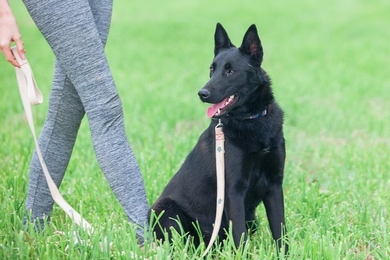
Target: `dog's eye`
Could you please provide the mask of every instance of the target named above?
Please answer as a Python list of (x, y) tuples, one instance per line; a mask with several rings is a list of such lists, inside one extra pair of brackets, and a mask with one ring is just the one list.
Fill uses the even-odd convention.
[(214, 67), (212, 66), (210, 66), (210, 74), (209, 72), (210, 79), (213, 74), (214, 72)]
[(234, 71), (230, 69), (229, 68), (226, 72), (226, 75), (229, 76), (235, 73), (234, 72)]
[(226, 63), (224, 67), (225, 69), (226, 76), (229, 76), (233, 74), (234, 72), (232, 68), (232, 67), (231, 63)]

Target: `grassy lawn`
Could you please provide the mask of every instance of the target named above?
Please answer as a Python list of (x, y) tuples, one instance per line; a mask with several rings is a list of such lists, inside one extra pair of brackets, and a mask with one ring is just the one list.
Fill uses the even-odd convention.
[[(106, 51), (123, 103), (128, 136), (141, 168), (145, 182), (149, 203), (153, 203), (194, 145), (200, 134), (210, 121), (205, 115), (207, 105), (200, 102), (196, 94), (208, 79), (208, 68), (213, 55), (213, 35), (216, 23), (221, 21), (235, 44), (239, 45), (246, 30), (252, 22), (257, 25), (265, 53), (263, 67), (271, 77), (276, 98), (285, 112), (285, 133), (287, 149), (284, 190), (291, 259), (390, 259), (390, 91), (389, 69), (390, 65), (390, 2), (385, 0), (306, 1), (262, 3), (253, 0), (228, 3), (224, 1), (119, 1), (114, 2), (114, 15)], [(138, 248), (133, 231), (103, 176), (94, 156), (87, 120), (83, 121), (69, 167), (60, 190), (67, 201), (82, 214), (98, 231), (90, 237), (80, 231), (85, 243), (76, 243), (68, 233), (79, 230), (58, 206), (54, 207), (51, 227), (40, 234), (21, 231), (27, 190), (29, 161), (34, 147), (20, 100), (13, 68), (1, 56), (0, 63), (0, 200), (0, 259), (131, 259), (131, 255), (160, 259), (198, 259), (205, 248), (195, 249), (190, 243), (182, 244), (178, 235), (172, 246), (165, 244), (153, 251), (147, 243), (143, 252)], [(19, 1), (11, 1), (24, 39), (28, 58), (34, 70), (35, 77), (46, 99), (45, 104), (34, 108), (36, 128), (39, 132), (45, 119), (53, 69), (53, 54)], [(206, 259), (277, 259), (276, 253), (262, 204), (257, 211), (261, 225), (259, 232), (252, 236), (239, 254), (234, 253), (228, 240), (224, 249), (217, 247)], [(67, 233), (59, 236), (58, 231)]]

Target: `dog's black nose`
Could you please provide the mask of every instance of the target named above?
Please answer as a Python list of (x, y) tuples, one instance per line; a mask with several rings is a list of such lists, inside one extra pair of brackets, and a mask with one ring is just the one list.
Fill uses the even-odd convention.
[(202, 101), (203, 101), (207, 100), (210, 96), (210, 92), (206, 89), (201, 89), (198, 93), (199, 96)]

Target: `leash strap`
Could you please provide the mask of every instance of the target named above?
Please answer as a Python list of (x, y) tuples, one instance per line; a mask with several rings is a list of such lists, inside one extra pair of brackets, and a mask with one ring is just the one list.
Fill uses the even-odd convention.
[(42, 94), (38, 88), (33, 75), (32, 70), (27, 60), (28, 59), (21, 59), (15, 46), (10, 49), (20, 65), (21, 68), (15, 67), (17, 80), (22, 101), (28, 123), (34, 139), (37, 154), (45, 176), (52, 198), (65, 212), (74, 222), (90, 234), (93, 234), (93, 228), (84, 218), (65, 201), (51, 177), (47, 168), (40, 150), (36, 136), (31, 105), (37, 105), (43, 103), (43, 98)]
[(208, 252), (211, 248), (217, 237), (220, 229), (224, 207), (225, 195), (225, 166), (224, 155), (225, 151), (224, 146), (224, 142), (225, 140), (223, 130), (223, 125), (220, 120), (215, 129), (215, 144), (216, 164), (217, 190), (216, 213), (214, 226), (211, 238), (207, 247), (202, 257), (205, 257)]

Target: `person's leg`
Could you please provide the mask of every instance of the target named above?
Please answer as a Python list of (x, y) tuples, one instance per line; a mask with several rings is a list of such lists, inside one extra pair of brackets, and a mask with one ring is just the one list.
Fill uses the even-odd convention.
[[(55, 64), (53, 80), (50, 94), (48, 114), (45, 122), (40, 134), (38, 142), (49, 171), (54, 182), (59, 187), (64, 176), (74, 145), (79, 127), (84, 114), (84, 109), (76, 91), (66, 76), (56, 62)], [(28, 192), (25, 206), (27, 210), (31, 211), (32, 220), (38, 220), (41, 226), (37, 228), (43, 229), (43, 218), (48, 218), (52, 210), (54, 202), (52, 198), (39, 161), (36, 151), (34, 151), (30, 166), (30, 172)]]
[[(135, 158), (127, 139), (124, 126), (122, 106), (104, 52), (104, 45), (100, 38), (93, 14), (95, 7), (91, 9), (87, 0), (57, 0), (23, 0), (31, 16), (55, 53), (59, 65), (63, 71), (67, 75), (74, 86), (85, 110), (89, 121), (94, 149), (100, 166), (105, 176), (131, 222), (135, 223), (143, 227), (146, 223), (148, 207), (146, 199), (144, 184)], [(46, 151), (45, 156), (46, 162), (51, 164), (50, 155), (50, 151)], [(142, 243), (143, 232), (140, 228), (137, 232)], [(52, 149), (61, 148), (61, 145)], [(111, 14), (111, 8), (107, 9)], [(105, 4), (100, 1), (100, 5)], [(51, 150), (51, 146), (46, 150)]]

